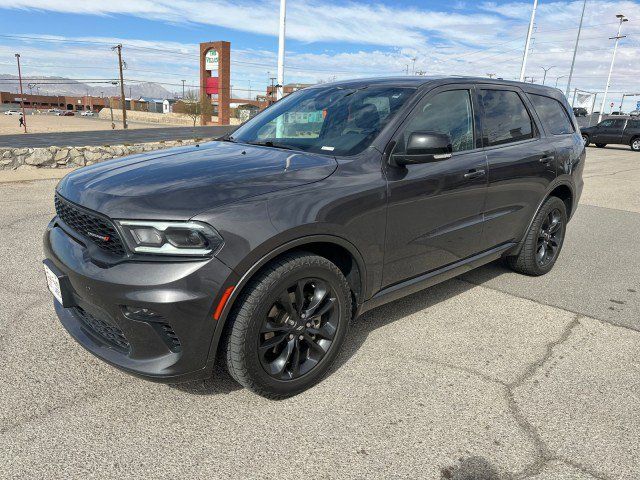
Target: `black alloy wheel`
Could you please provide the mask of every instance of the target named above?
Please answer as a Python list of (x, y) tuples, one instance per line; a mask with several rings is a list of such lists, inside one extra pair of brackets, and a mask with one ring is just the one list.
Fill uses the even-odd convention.
[(236, 301), (225, 326), (220, 352), (232, 377), (240, 384), (258, 394), (273, 399), (286, 398), (304, 391), (319, 382), (328, 371), (339, 352), (346, 335), (353, 308), (350, 286), (341, 270), (328, 259), (308, 252), (295, 252), (279, 257), (263, 268), (244, 289)]
[(298, 281), (281, 291), (263, 322), (258, 341), (258, 347), (261, 364), (269, 375), (279, 380), (292, 380), (306, 374), (322, 360), (332, 344), (340, 321), (339, 307), (336, 303), (336, 294), (328, 283), (318, 278), (305, 278)]
[(548, 197), (536, 214), (527, 233), (521, 243), (518, 253), (507, 257), (506, 262), (509, 267), (515, 271), (526, 275), (539, 276), (548, 273), (553, 267), (560, 253), (564, 240), (568, 219), (567, 206), (564, 201), (557, 197)]
[(588, 135), (584, 134), (582, 136), (583, 142), (585, 146), (588, 146), (590, 142), (589, 137)]
[(564, 232), (562, 214), (558, 208), (555, 208), (547, 214), (540, 227), (536, 247), (536, 260), (539, 266), (543, 268), (554, 262), (558, 255), (559, 249), (562, 244)]

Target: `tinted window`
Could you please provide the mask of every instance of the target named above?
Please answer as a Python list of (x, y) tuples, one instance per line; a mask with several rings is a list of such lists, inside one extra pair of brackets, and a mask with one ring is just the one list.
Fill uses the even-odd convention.
[(627, 128), (629, 128), (640, 129), (640, 120), (630, 120), (627, 124)]
[(480, 93), (484, 109), (484, 134), (487, 141), (487, 145), (498, 145), (523, 140), (533, 137), (532, 121), (521, 99), (517, 93), (513, 91), (493, 90), (481, 90)]
[(569, 117), (564, 107), (557, 100), (544, 96), (532, 94), (528, 95), (544, 125), (553, 135), (557, 135), (573, 133), (574, 129)]
[(607, 119), (598, 124), (598, 126), (603, 127), (605, 127), (622, 128), (624, 124), (624, 120), (622, 119)]
[(443, 133), (450, 136), (454, 152), (474, 149), (473, 124), (473, 113), (470, 95), (468, 90), (454, 90), (440, 93), (422, 102), (414, 112), (403, 132), (403, 137), (398, 143), (397, 152), (403, 152), (409, 135), (414, 132), (430, 132)]
[(353, 155), (367, 148), (393, 116), (415, 90), (396, 87), (386, 87), (346, 88), (329, 86), (304, 89), (285, 97), (237, 129), (230, 138), (241, 143), (270, 143), (297, 150), (339, 155)]

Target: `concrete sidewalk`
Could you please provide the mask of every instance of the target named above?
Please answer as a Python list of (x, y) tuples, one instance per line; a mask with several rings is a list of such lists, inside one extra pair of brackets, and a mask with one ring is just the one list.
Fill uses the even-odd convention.
[(7, 170), (6, 171), (0, 170), (0, 183), (26, 182), (31, 181), (44, 180), (59, 179), (63, 177), (74, 170), (76, 168), (28, 168), (30, 169)]

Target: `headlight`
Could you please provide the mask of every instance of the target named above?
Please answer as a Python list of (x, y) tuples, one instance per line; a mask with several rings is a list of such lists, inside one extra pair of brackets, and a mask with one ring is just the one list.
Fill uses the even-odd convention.
[(126, 243), (133, 252), (147, 254), (182, 255), (194, 255), (199, 256), (212, 254), (223, 243), (223, 239), (214, 228), (206, 224), (198, 222), (173, 222), (121, 220), (117, 222), (123, 231)]

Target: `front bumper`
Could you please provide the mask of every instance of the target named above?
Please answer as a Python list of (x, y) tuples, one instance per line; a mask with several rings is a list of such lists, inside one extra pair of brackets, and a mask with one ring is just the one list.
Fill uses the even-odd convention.
[[(215, 258), (174, 261), (128, 261), (106, 267), (91, 261), (87, 247), (56, 224), (54, 219), (44, 234), (45, 263), (62, 279), (65, 306), (54, 300), (56, 312), (62, 324), (75, 340), (94, 355), (127, 372), (156, 381), (177, 382), (210, 377), (214, 358), (210, 358), (209, 352), (217, 322), (213, 318), (212, 313), (226, 285), (234, 279), (235, 274), (224, 264)], [(155, 313), (153, 317), (134, 317), (124, 310), (126, 306), (147, 309)]]

